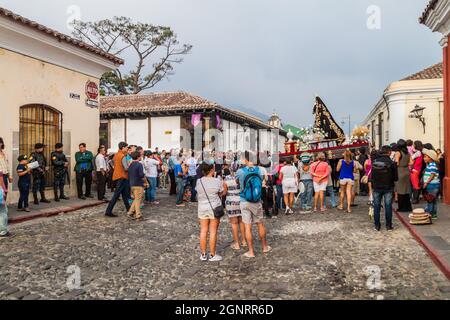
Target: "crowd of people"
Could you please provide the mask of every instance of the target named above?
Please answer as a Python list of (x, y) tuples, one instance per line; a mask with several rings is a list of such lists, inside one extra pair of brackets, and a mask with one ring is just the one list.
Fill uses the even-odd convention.
[[(246, 248), (245, 257), (252, 259), (255, 255), (252, 227), (256, 224), (264, 255), (272, 250), (267, 241), (264, 219), (277, 218), (281, 212), (288, 216), (297, 213), (326, 212), (334, 207), (351, 215), (358, 195), (369, 196), (368, 206), (373, 208), (375, 229), (381, 231), (381, 210), (384, 206), (386, 230), (393, 231), (392, 214), (394, 201), (398, 203), (398, 212), (412, 212), (412, 204), (418, 204), (422, 198), (427, 202), (425, 210), (437, 220), (437, 201), (440, 194), (445, 165), (444, 155), (431, 145), (416, 141), (399, 140), (396, 144), (383, 147), (379, 150), (362, 148), (358, 150), (346, 150), (341, 160), (335, 160), (332, 153), (304, 154), (283, 158), (275, 167), (266, 153), (266, 161), (261, 161), (261, 156), (250, 152), (231, 154), (212, 153), (209, 158), (190, 150), (146, 151), (141, 147), (121, 142), (117, 153), (108, 155), (105, 146), (100, 146), (95, 157), (82, 142), (75, 156), (74, 166), (78, 198), (82, 200), (93, 198), (91, 186), (94, 180), (97, 187), (97, 198), (108, 203), (105, 215), (112, 218), (117, 217), (113, 212), (118, 200), (122, 199), (129, 218), (139, 222), (145, 220), (142, 211), (143, 205), (158, 205), (157, 195), (159, 188), (167, 188), (170, 196), (174, 197), (175, 206), (182, 208), (188, 203), (197, 203), (200, 231), (200, 260), (205, 261), (219, 261), (223, 258), (216, 252), (218, 231), (221, 219), (225, 216), (230, 220), (233, 239), (232, 250)], [(31, 189), (35, 206), (48, 201), (45, 196), (49, 167), (44, 152), (45, 145), (37, 143), (32, 155), (21, 155), (18, 159), (17, 173), (20, 196), (17, 210), (29, 212), (28, 198)], [(64, 146), (59, 142), (52, 153), (49, 164), (53, 167), (54, 201), (69, 200), (63, 191), (68, 176), (69, 162), (63, 151)], [(5, 142), (0, 137), (0, 238), (12, 235), (7, 230), (7, 211), (6, 200), (9, 185), (12, 181), (6, 156), (3, 151)], [(109, 201), (105, 196), (108, 187), (114, 193)]]

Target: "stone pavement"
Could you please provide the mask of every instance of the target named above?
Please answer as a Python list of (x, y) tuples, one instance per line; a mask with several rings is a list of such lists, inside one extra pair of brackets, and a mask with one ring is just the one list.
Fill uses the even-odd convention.
[[(450, 280), (450, 206), (441, 203), (438, 207), (438, 219), (434, 221), (432, 225), (418, 226), (413, 226), (409, 224), (409, 213), (399, 213), (405, 222), (411, 230), (412, 234), (417, 236), (419, 241), (423, 241), (425, 246), (429, 248), (431, 256), (435, 255), (437, 260), (441, 260), (436, 262), (443, 265), (442, 266)], [(423, 203), (415, 207), (425, 207), (425, 203)]]
[(17, 212), (17, 204), (13, 204), (9, 205), (8, 211), (9, 223), (17, 223), (38, 218), (45, 217), (53, 216), (58, 214), (70, 212), (94, 206), (105, 202), (94, 199), (81, 200), (75, 197), (71, 197), (70, 200), (61, 200), (60, 202), (56, 202), (52, 200), (50, 204), (42, 203), (38, 205), (34, 205), (32, 201), (29, 202), (31, 212)]
[[(56, 217), (35, 220), (12, 226), (10, 230), (16, 234), (15, 238), (0, 240), (0, 299), (383, 299), (450, 299), (450, 283), (402, 225), (396, 220), (396, 229), (393, 233), (373, 231), (372, 224), (367, 214), (367, 207), (363, 204), (351, 215), (333, 210), (325, 214), (294, 215), (266, 221), (268, 229), (268, 239), (274, 251), (262, 256), (260, 244), (257, 240), (257, 258), (248, 261), (241, 255), (245, 252), (235, 252), (230, 248), (231, 236), (230, 226), (225, 218), (220, 227), (219, 252), (225, 259), (219, 263), (203, 263), (199, 261), (198, 227), (196, 205), (192, 204), (185, 208), (176, 208), (174, 199), (163, 195), (159, 206), (145, 208), (146, 221), (139, 223), (124, 218), (108, 219), (103, 216), (105, 205), (95, 207)], [(80, 272), (81, 286), (78, 290), (68, 286), (74, 278), (78, 267)], [(115, 210), (118, 214), (124, 208), (119, 205)]]

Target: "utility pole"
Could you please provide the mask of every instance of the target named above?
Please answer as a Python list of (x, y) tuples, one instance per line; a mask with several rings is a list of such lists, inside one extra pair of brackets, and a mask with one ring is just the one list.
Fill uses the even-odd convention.
[(343, 127), (344, 127), (347, 122), (348, 124), (348, 136), (350, 139), (351, 135), (351, 115), (347, 116), (349, 117), (344, 117), (343, 116), (342, 121), (341, 123)]

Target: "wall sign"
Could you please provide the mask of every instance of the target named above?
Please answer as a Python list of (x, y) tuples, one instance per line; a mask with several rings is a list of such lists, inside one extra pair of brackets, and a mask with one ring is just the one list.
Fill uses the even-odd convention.
[(98, 86), (95, 82), (89, 81), (86, 84), (86, 95), (87, 97), (86, 101), (86, 105), (92, 107), (98, 107), (99, 103), (98, 104), (99, 90)]
[(82, 97), (78, 94), (72, 93), (70, 93), (70, 97), (71, 99), (80, 100), (81, 98)]

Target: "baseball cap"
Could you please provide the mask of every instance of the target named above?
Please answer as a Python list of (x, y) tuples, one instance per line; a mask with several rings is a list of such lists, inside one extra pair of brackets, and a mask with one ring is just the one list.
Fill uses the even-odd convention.
[(18, 158), (18, 160), (19, 162), (24, 160), (28, 160), (29, 159), (27, 155), (20, 155)]
[(63, 148), (63, 144), (61, 143), (56, 143), (55, 145), (55, 149), (58, 149)]
[(46, 145), (41, 143), (37, 143), (36, 145), (35, 143), (35, 149), (40, 149), (46, 147)]

